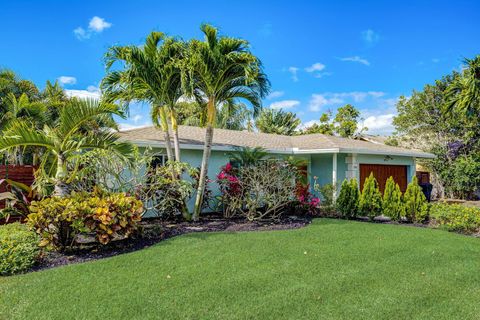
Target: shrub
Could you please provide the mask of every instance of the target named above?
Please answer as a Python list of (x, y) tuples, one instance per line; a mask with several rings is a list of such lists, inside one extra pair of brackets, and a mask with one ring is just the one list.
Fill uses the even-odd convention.
[(454, 204), (436, 203), (431, 206), (430, 213), (431, 225), (434, 227), (438, 227), (443, 228), (449, 231), (453, 231), (467, 233), (476, 233), (480, 232), (480, 209), (473, 207), (468, 207), (458, 204)]
[(393, 177), (389, 177), (386, 182), (386, 184), (383, 199), (383, 214), (388, 217), (395, 221), (401, 220), (401, 217), (405, 216), (405, 208), (404, 204), (402, 200), (402, 193), (398, 184), (395, 183)]
[(357, 181), (356, 179), (352, 179), (349, 181), (345, 179), (342, 183), (340, 193), (336, 203), (337, 210), (341, 213), (343, 217), (348, 218), (352, 218), (356, 217), (358, 213), (359, 203), (359, 191)]
[(41, 237), (40, 245), (58, 249), (73, 245), (78, 234), (87, 234), (94, 233), (97, 241), (102, 244), (106, 244), (116, 237), (127, 237), (135, 230), (143, 212), (142, 202), (132, 197), (127, 196), (123, 193), (116, 193), (108, 194), (97, 190), (92, 193), (73, 193), (70, 197), (62, 198), (54, 197), (32, 202), (30, 209), (32, 213), (28, 217), (28, 222)]
[(26, 226), (19, 223), (13, 223), (1, 226), (0, 227), (0, 275), (8, 275), (26, 271), (27, 270), (32, 267), (39, 253), (38, 238), (36, 234), (28, 229)]
[(417, 178), (414, 176), (411, 182), (408, 184), (407, 189), (404, 195), (405, 211), (405, 215), (408, 220), (414, 222), (424, 222), (428, 215), (428, 204), (420, 186), (418, 184)]
[(295, 201), (296, 181), (295, 183), (296, 172), (295, 168), (283, 161), (272, 161), (259, 162), (255, 165), (246, 166), (235, 169), (231, 166), (227, 164), (217, 176), (217, 183), (219, 184), (221, 192), (221, 201), (225, 217), (242, 216), (249, 220), (270, 220), (279, 218), (284, 212), (284, 210), (287, 206)]
[[(195, 177), (198, 176), (198, 171), (186, 163), (175, 161), (168, 161), (165, 165), (156, 167), (147, 174), (147, 180), (138, 188), (136, 193), (137, 197), (143, 201), (145, 210), (153, 210), (156, 216), (166, 219), (169, 218), (177, 218), (181, 216), (189, 219), (189, 215), (186, 202), (193, 194), (196, 181)], [(186, 175), (182, 178), (178, 178), (184, 175)]]
[(365, 181), (362, 193), (361, 194), (359, 204), (359, 211), (361, 215), (370, 217), (371, 219), (382, 214), (382, 196), (379, 190), (378, 183), (372, 172), (369, 176)]

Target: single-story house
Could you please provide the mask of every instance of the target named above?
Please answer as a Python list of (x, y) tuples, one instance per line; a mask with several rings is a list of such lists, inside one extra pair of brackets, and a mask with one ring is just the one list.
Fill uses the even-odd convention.
[[(270, 154), (280, 157), (291, 156), (307, 160), (308, 164), (307, 172), (309, 181), (313, 185), (313, 177), (317, 177), (317, 181), (320, 185), (331, 183), (337, 186), (337, 191), (344, 179), (356, 178), (361, 185), (370, 172), (374, 173), (382, 190), (387, 178), (392, 176), (404, 192), (408, 183), (416, 173), (416, 158), (434, 158), (434, 155), (420, 151), (390, 146), (364, 141), (320, 134), (316, 134), (293, 136), (286, 136), (256, 132), (215, 129), (208, 175), (211, 178), (215, 177), (222, 167), (229, 161), (228, 152), (234, 151), (239, 147), (262, 147)], [(189, 126), (179, 126), (179, 136), (181, 151), (181, 161), (188, 162), (191, 166), (200, 167), (202, 158), (205, 130), (204, 128)], [(163, 132), (154, 126), (120, 131), (121, 139), (135, 144), (140, 147), (150, 147), (161, 157), (166, 158), (164, 150), (165, 145)]]

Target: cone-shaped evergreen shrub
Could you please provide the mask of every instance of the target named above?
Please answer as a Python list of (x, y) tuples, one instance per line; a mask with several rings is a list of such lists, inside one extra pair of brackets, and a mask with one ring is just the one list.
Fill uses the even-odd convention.
[(400, 220), (401, 217), (405, 215), (405, 207), (402, 200), (402, 193), (398, 184), (396, 184), (392, 176), (387, 179), (383, 199), (383, 215), (389, 217), (393, 220), (396, 221)]
[(356, 217), (358, 213), (359, 195), (358, 185), (356, 179), (352, 179), (349, 181), (345, 179), (342, 184), (339, 196), (336, 202), (337, 209), (343, 217), (347, 218), (351, 218)]
[(420, 186), (418, 184), (417, 178), (414, 176), (411, 182), (408, 184), (407, 189), (404, 195), (405, 211), (405, 215), (408, 220), (414, 222), (423, 222), (426, 218), (428, 214), (428, 204)]
[(359, 213), (363, 216), (367, 216), (373, 219), (373, 218), (382, 214), (382, 196), (380, 192), (378, 187), (378, 183), (371, 172), (369, 176), (365, 181), (362, 193), (361, 194), (359, 204)]

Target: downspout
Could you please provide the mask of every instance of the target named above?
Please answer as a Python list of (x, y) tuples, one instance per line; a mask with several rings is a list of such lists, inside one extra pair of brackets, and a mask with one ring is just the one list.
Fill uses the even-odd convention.
[(337, 152), (333, 153), (332, 168), (332, 176), (333, 194), (333, 201), (335, 204), (337, 197)]

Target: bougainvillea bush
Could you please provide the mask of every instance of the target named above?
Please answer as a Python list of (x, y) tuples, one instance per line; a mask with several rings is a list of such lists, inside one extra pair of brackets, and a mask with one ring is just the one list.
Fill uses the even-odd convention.
[(219, 184), (221, 193), (221, 203), (223, 208), (224, 216), (228, 218), (236, 216), (244, 217), (250, 221), (257, 220), (268, 220), (277, 219), (285, 212), (285, 208), (296, 200), (296, 169), (283, 161), (270, 160), (249, 166), (242, 166), (238, 168), (234, 168), (229, 164), (225, 165), (217, 176), (217, 183)]
[(89, 234), (94, 235), (97, 241), (102, 244), (108, 244), (112, 239), (128, 237), (135, 231), (143, 213), (143, 207), (142, 202), (123, 193), (107, 193), (96, 190), (92, 193), (73, 193), (68, 197), (62, 198), (54, 197), (32, 202), (30, 209), (32, 213), (28, 217), (28, 223), (41, 237), (40, 245), (54, 249), (62, 249), (75, 245), (79, 234)]

